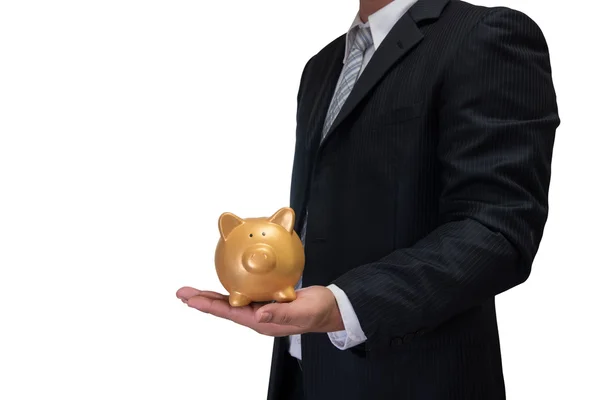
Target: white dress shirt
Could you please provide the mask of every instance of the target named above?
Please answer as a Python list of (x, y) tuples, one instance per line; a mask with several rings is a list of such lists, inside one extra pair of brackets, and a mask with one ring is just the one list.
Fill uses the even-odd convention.
[[(375, 52), (393, 27), (417, 0), (395, 0), (368, 17), (368, 21), (363, 24), (358, 13), (348, 31), (346, 38), (344, 64), (347, 59), (353, 43), (354, 37), (351, 33), (355, 26), (369, 26), (374, 43), (365, 52), (360, 74), (362, 73)], [(345, 329), (341, 331), (328, 333), (329, 338), (333, 345), (339, 349), (344, 350), (365, 342), (367, 339), (361, 327), (355, 312), (349, 300), (343, 290), (332, 284), (328, 286), (335, 296)], [(291, 335), (290, 339), (289, 354), (301, 360), (301, 335)], [(295, 288), (301, 288), (302, 279)]]

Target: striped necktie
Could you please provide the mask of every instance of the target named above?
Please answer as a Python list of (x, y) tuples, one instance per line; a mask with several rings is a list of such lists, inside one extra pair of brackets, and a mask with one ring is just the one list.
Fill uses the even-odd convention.
[(345, 63), (333, 97), (328, 110), (323, 129), (322, 138), (325, 138), (334, 121), (357, 81), (359, 75), (362, 68), (365, 52), (373, 43), (372, 35), (368, 26), (366, 27), (355, 27), (353, 32), (354, 36), (354, 41), (347, 59)]

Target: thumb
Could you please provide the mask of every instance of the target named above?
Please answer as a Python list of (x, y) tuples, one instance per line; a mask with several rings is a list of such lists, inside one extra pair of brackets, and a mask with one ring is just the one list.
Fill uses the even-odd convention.
[(264, 306), (257, 310), (256, 314), (256, 318), (259, 323), (271, 323), (281, 325), (299, 325), (301, 317), (297, 311), (290, 303), (273, 303)]

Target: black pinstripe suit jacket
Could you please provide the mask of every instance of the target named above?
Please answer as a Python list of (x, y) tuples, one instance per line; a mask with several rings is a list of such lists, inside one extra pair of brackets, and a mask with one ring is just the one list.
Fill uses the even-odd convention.
[[(325, 334), (304, 334), (302, 343), (305, 395), (307, 400), (372, 400), (505, 399), (505, 395), (494, 296), (527, 280), (547, 217), (551, 161), (555, 133), (559, 120), (547, 46), (540, 28), (525, 14), (506, 8), (487, 8), (452, 0), (419, 0), (393, 28), (364, 70), (323, 144), (319, 145), (322, 126), (343, 63), (344, 35), (336, 39), (308, 61), (302, 76), (298, 96), (296, 144), (290, 202), (298, 217), (295, 230), (300, 231), (307, 206), (310, 211), (306, 236), (304, 286), (336, 284), (348, 295), (368, 339), (365, 344), (343, 352), (334, 347)], [(268, 399), (284, 399), (282, 360), (288, 347), (285, 339), (275, 339)]]

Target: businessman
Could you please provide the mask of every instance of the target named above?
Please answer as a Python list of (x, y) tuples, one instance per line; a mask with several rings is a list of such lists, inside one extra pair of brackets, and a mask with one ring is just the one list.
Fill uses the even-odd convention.
[(527, 280), (547, 219), (552, 150), (559, 119), (547, 45), (539, 27), (525, 14), (504, 7), (488, 8), (453, 0), (361, 0), (358, 14), (348, 32), (331, 42), (307, 62), (302, 75), (297, 100), (297, 129), (291, 188), (291, 205), (297, 216), (295, 227), (305, 245), (306, 263), (297, 300), (283, 304), (254, 305), (232, 310), (222, 294), (183, 287), (176, 295), (191, 307), (230, 320), (275, 337), (268, 400), (293, 399), (318, 400), (493, 400), (506, 398), (494, 301), (495, 296)]

